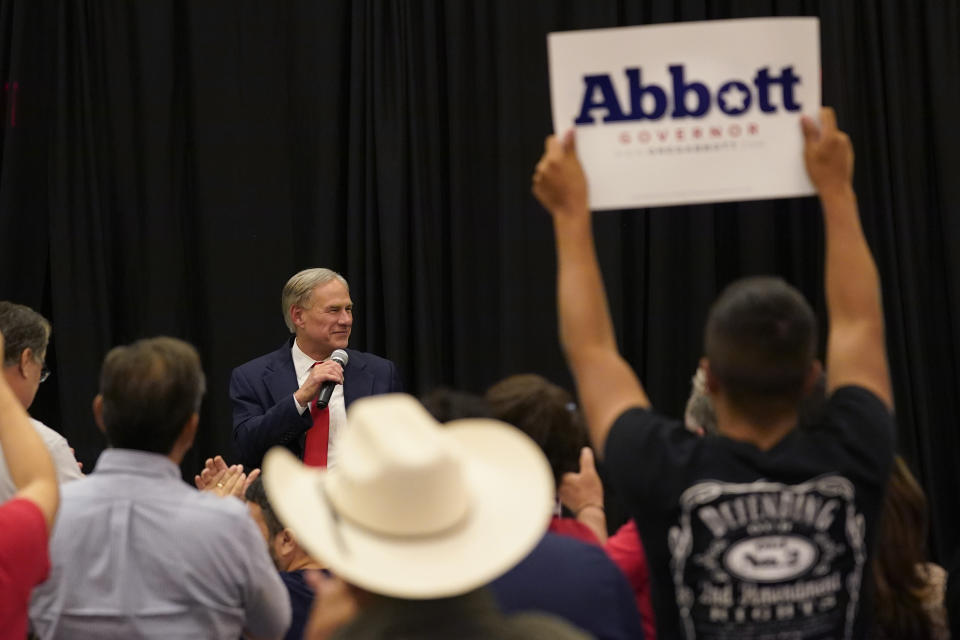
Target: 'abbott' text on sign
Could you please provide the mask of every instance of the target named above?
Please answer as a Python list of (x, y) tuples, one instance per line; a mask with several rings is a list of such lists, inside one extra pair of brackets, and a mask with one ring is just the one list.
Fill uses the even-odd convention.
[(800, 114), (816, 116), (820, 109), (819, 24), (817, 18), (760, 18), (553, 33), (548, 36), (553, 121), (558, 135), (576, 125), (577, 146), (590, 186), (591, 208), (610, 209), (797, 196), (814, 193), (803, 166)]

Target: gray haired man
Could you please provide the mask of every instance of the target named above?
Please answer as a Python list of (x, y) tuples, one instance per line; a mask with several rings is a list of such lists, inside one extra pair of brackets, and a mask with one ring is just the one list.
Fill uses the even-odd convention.
[[(230, 394), (233, 405), (234, 439), (243, 464), (249, 469), (259, 467), (264, 454), (272, 446), (283, 445), (309, 464), (332, 468), (336, 463), (336, 444), (346, 425), (346, 408), (356, 399), (372, 395), (403, 391), (394, 362), (371, 354), (347, 349), (353, 323), (353, 304), (347, 282), (340, 274), (326, 268), (312, 268), (301, 271), (290, 278), (283, 289), (281, 302), (284, 321), (292, 336), (276, 350), (237, 367), (231, 375)], [(327, 408), (318, 407), (315, 402), (322, 385), (328, 382), (336, 383)], [(347, 353), (346, 365), (342, 366), (330, 358), (336, 349)]]
[[(6, 301), (0, 301), (0, 330), (6, 337), (6, 352), (3, 361), (3, 376), (15, 396), (26, 411), (33, 402), (40, 385), (49, 375), (45, 360), (51, 329), (50, 323), (40, 314), (26, 306)], [(42, 439), (53, 460), (57, 473), (58, 481), (62, 484), (82, 477), (78, 464), (65, 438), (57, 432), (39, 421), (31, 418), (30, 423)], [(9, 499), (16, 493), (16, 488), (5, 463), (0, 456), (0, 503)]]

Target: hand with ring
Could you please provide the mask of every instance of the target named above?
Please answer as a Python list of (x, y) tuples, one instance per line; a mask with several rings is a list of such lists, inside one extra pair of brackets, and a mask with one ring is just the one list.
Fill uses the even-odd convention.
[(195, 484), (199, 490), (208, 491), (222, 497), (230, 495), (243, 499), (247, 488), (260, 473), (260, 469), (255, 469), (248, 474), (244, 474), (242, 465), (228, 466), (220, 455), (211, 459), (207, 459), (203, 471), (194, 477)]

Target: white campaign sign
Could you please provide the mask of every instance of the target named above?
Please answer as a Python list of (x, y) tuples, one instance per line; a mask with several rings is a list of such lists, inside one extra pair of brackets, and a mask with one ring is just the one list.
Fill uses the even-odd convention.
[(552, 33), (548, 37), (550, 83), (554, 129), (559, 135), (576, 125), (577, 149), (589, 181), (591, 209), (611, 209), (799, 196), (815, 193), (803, 168), (800, 114), (817, 117), (820, 106), (819, 22), (817, 18), (760, 18), (671, 24)]

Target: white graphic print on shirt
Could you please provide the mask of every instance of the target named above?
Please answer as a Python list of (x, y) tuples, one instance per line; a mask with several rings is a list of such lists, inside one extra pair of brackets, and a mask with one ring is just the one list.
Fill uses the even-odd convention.
[(668, 539), (677, 604), (687, 640), (814, 640), (852, 637), (866, 555), (864, 517), (856, 511), (854, 484), (840, 475), (826, 475), (795, 486), (765, 481), (737, 484), (708, 480), (689, 487), (680, 498), (681, 514), (678, 526), (671, 527)]

